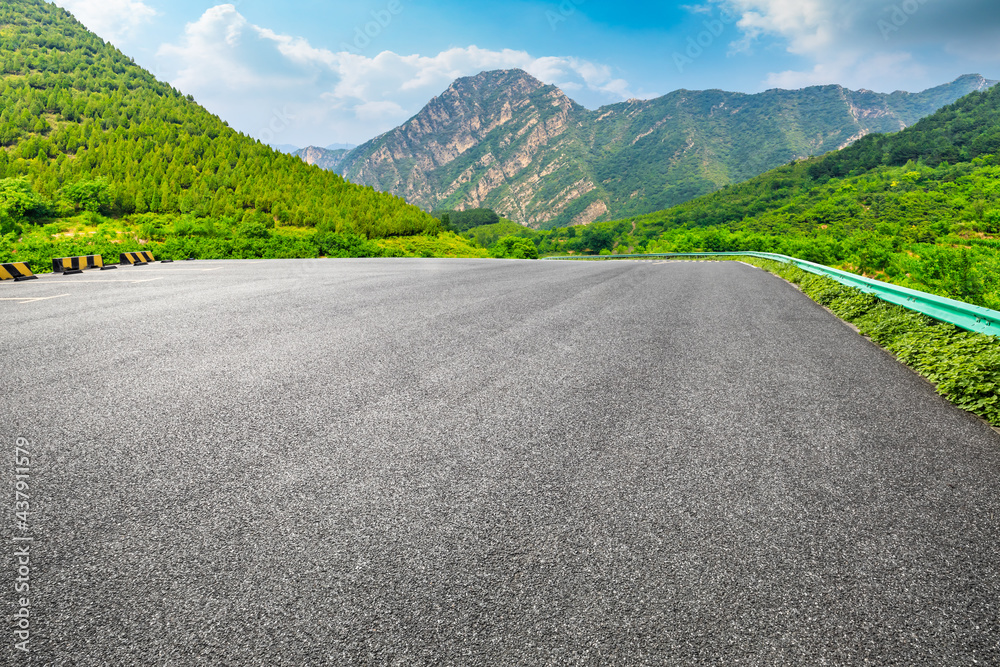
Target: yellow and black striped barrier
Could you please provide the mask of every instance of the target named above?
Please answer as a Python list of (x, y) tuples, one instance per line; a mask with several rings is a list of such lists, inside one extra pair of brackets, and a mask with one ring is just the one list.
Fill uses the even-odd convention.
[(5, 280), (12, 279), (15, 281), (20, 281), (33, 279), (37, 279), (28, 266), (26, 262), (16, 262), (12, 263), (6, 263), (0, 264), (0, 280)]
[(86, 256), (80, 256), (57, 258), (53, 258), (53, 272), (57, 273), (70, 274), (79, 273), (86, 269), (92, 269), (97, 268), (102, 270), (117, 267), (111, 266), (105, 267), (103, 263), (103, 259), (101, 255), (90, 255)]
[(120, 264), (123, 265), (127, 264), (137, 266), (141, 266), (156, 261), (150, 252), (142, 251), (130, 252), (120, 253)]

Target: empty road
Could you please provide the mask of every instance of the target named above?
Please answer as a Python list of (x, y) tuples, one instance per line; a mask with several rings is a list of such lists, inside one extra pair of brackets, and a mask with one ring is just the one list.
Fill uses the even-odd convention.
[[(931, 386), (779, 278), (740, 263), (321, 259), (175, 262), (0, 285), (0, 475), (8, 496), (0, 574), (7, 625), (0, 664), (75, 665), (1000, 665), (1000, 436), (982, 422), (950, 406)], [(31, 511), (16, 516), (16, 481)], [(14, 645), (27, 625), (29, 655)], [(30, 619), (20, 624), (22, 597), (30, 604)]]

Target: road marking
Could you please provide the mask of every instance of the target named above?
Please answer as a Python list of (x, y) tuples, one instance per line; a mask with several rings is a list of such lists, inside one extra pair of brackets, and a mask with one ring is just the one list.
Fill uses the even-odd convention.
[(68, 292), (67, 294), (63, 294), (45, 297), (22, 297), (0, 298), (0, 301), (16, 301), (23, 304), (26, 303), (69, 296)]

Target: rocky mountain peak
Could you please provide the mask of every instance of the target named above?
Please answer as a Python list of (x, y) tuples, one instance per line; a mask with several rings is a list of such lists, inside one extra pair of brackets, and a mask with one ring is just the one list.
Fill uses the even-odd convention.
[(978, 90), (985, 90), (992, 87), (998, 83), (996, 80), (990, 80), (979, 74), (968, 74), (961, 76), (952, 83), (952, 85), (961, 86), (967, 86), (974, 87)]
[(852, 90), (834, 84), (791, 91), (774, 89), (759, 94), (680, 90), (655, 99), (622, 101), (590, 112), (573, 101), (558, 88), (544, 83), (520, 69), (487, 71), (457, 80), (406, 123), (348, 153), (336, 169), (349, 180), (396, 194), (425, 209), (486, 207), (525, 225), (572, 224), (645, 213), (661, 209), (749, 178), (794, 159), (843, 147), (872, 132), (895, 132), (966, 94), (994, 83), (974, 74), (920, 93), (878, 93)]
[(521, 69), (511, 69), (482, 72), (476, 75), (457, 79), (441, 94), (431, 100), (415, 119), (423, 115), (437, 116), (443, 113), (451, 117), (476, 116), (482, 117), (498, 113), (503, 114), (505, 109), (520, 108), (531, 105), (533, 98), (540, 95), (550, 98), (549, 104), (568, 110), (577, 105), (555, 86), (547, 85)]
[(546, 85), (523, 70), (517, 69), (499, 70), (485, 71), (478, 74), (457, 79), (448, 87), (444, 94), (479, 95), (500, 91), (514, 95), (518, 94), (527, 95), (539, 89), (547, 87)]

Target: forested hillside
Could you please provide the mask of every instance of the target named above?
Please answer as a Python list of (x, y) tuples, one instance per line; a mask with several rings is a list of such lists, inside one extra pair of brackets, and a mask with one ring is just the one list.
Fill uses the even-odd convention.
[(1000, 155), (1000, 89), (994, 88), (968, 96), (899, 133), (867, 137), (846, 149), (818, 158), (793, 163), (707, 196), (654, 214), (533, 236), (542, 253), (648, 251), (649, 252), (762, 250), (782, 253), (858, 272), (1000, 310)]
[(228, 127), (225, 122), (139, 67), (133, 61), (83, 27), (65, 11), (40, 0), (14, 0), (0, 4), (0, 230), (5, 262), (21, 243), (35, 248), (46, 240), (37, 236), (42, 222), (66, 244), (68, 236), (91, 235), (125, 243), (187, 238), (193, 248), (199, 240), (215, 239), (218, 252), (234, 237), (257, 239), (257, 245), (281, 235), (275, 228), (290, 227), (280, 242), (292, 244), (285, 254), (303, 252), (304, 229), (374, 238), (437, 232), (439, 221), (397, 197), (345, 182), (341, 177), (274, 150)]
[(652, 100), (631, 100), (588, 111), (557, 89), (519, 70), (503, 70), (458, 79), (408, 122), (344, 154), (325, 156), (310, 149), (303, 158), (344, 174), (348, 179), (402, 196), (427, 210), (489, 207), (510, 220), (533, 227), (548, 228), (653, 212), (745, 180), (793, 160), (843, 147), (872, 132), (896, 132), (972, 91), (984, 89), (996, 83), (977, 75), (961, 76), (953, 82), (918, 93), (854, 91), (835, 85), (789, 90), (774, 89), (757, 94), (679, 90)]

